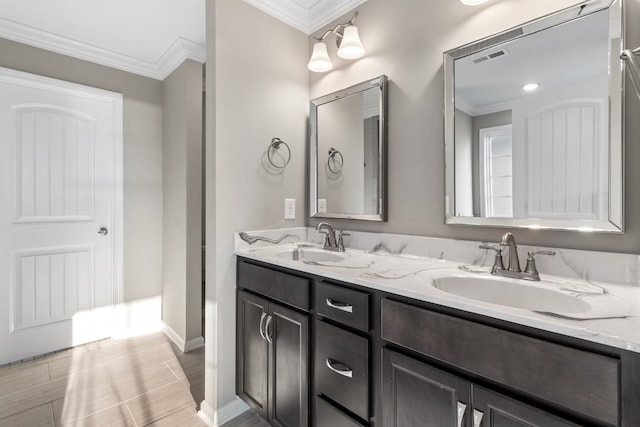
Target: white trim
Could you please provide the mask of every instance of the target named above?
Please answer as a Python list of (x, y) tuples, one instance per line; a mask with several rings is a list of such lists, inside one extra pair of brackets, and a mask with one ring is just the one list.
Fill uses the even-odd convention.
[(180, 351), (184, 352), (185, 346), (185, 342), (175, 330), (163, 320), (161, 322), (161, 329), (164, 334), (180, 349)]
[(205, 399), (200, 404), (200, 409), (198, 412), (198, 416), (204, 421), (207, 426), (212, 427), (216, 426), (215, 421), (215, 410)]
[(0, 17), (0, 37), (10, 40), (72, 57), (132, 73), (156, 79), (162, 80), (173, 71), (187, 58), (203, 64), (205, 57), (205, 47), (192, 41), (182, 38), (177, 38), (171, 46), (155, 63), (145, 61), (105, 49), (94, 46), (51, 33)]
[(199, 337), (186, 341), (180, 337), (180, 335), (169, 325), (165, 322), (161, 320), (161, 329), (164, 334), (178, 347), (181, 352), (185, 353), (204, 346), (204, 337)]
[(289, 0), (243, 0), (248, 4), (308, 35), (312, 34), (338, 18), (352, 10), (368, 0), (326, 0), (317, 3), (309, 9), (302, 7), (299, 3)]
[(198, 414), (209, 426), (216, 427), (221, 426), (239, 416), (251, 408), (237, 396), (232, 401), (226, 404), (217, 410), (216, 410), (205, 400), (202, 401), (200, 407), (201, 408)]
[(191, 339), (187, 341), (186, 340), (185, 347), (183, 351), (184, 353), (189, 352), (196, 349), (200, 348), (204, 346), (204, 338), (202, 337), (196, 337), (198, 338)]
[[(326, 0), (322, 2), (317, 2), (310, 11), (308, 21), (308, 35), (318, 30), (367, 1), (368, 0)], [(351, 18), (347, 16), (347, 20)]]

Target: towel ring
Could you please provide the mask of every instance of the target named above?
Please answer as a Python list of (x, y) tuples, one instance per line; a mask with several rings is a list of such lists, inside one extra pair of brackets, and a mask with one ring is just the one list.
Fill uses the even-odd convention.
[[(340, 151), (336, 150), (335, 148), (331, 147), (328, 152), (329, 156), (327, 161), (327, 165), (329, 169), (332, 173), (336, 174), (340, 173), (342, 169), (344, 164), (344, 160), (343, 156)], [(336, 155), (339, 155), (340, 159), (339, 168), (335, 169), (331, 166), (332, 161), (332, 159), (335, 164), (336, 160)]]
[[(281, 169), (285, 168), (288, 164), (291, 158), (291, 150), (287, 143), (277, 137), (272, 138), (272, 139), (267, 152), (268, 159), (270, 164), (276, 168)], [(285, 162), (281, 165), (275, 164), (271, 156), (271, 150), (274, 149), (278, 150), (282, 144), (287, 148), (287, 157)]]

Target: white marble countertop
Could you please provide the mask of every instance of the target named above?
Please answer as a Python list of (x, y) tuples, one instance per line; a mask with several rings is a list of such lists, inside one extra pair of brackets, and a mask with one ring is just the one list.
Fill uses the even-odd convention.
[(640, 353), (640, 287), (541, 274), (541, 282), (522, 281), (524, 286), (541, 287), (586, 301), (591, 305), (591, 310), (585, 313), (545, 312), (493, 304), (455, 295), (434, 287), (434, 280), (444, 277), (469, 277), (499, 279), (489, 274), (489, 267), (420, 256), (387, 253), (383, 251), (372, 251), (349, 249), (342, 255), (345, 259), (338, 261), (303, 261), (287, 258), (294, 249), (301, 246), (322, 252), (321, 246), (303, 243), (283, 243), (276, 245), (257, 247), (236, 247), (236, 255), (299, 271), (440, 305), (589, 341)]

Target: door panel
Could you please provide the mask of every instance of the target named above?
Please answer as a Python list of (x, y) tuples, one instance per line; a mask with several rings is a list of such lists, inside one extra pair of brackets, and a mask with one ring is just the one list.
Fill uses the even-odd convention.
[(383, 403), (383, 425), (391, 427), (451, 427), (470, 426), (470, 383), (459, 378), (423, 363), (387, 349), (383, 349), (383, 389), (382, 393)]
[(270, 419), (273, 425), (292, 427), (309, 425), (309, 321), (308, 316), (272, 303), (271, 308), (272, 324), (266, 331), (270, 336), (273, 342), (271, 346), (272, 355), (271, 359), (270, 376), (271, 382), (270, 393), (271, 410)]
[(578, 425), (560, 418), (536, 408), (479, 386), (473, 385), (473, 402), (474, 408), (483, 414), (482, 427), (577, 427)]
[[(120, 183), (115, 172), (122, 160), (116, 156), (122, 144), (122, 96), (115, 93), (0, 68), (0, 207), (0, 364), (22, 359), (110, 336), (114, 325), (113, 306), (120, 301), (122, 292), (115, 273), (115, 259), (121, 249), (114, 246), (114, 236), (122, 231), (114, 229), (117, 216), (115, 204)], [(101, 226), (107, 229), (107, 235), (97, 235)]]
[(237, 318), (237, 341), (238, 345), (237, 352), (238, 373), (237, 382), (237, 393), (259, 413), (266, 418), (268, 414), (268, 343), (261, 333), (265, 318), (268, 313), (268, 304), (266, 300), (243, 291), (238, 291)]

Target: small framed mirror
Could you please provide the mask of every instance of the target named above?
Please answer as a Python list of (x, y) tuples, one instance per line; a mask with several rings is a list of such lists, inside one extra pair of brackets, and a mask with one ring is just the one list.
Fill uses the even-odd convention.
[(310, 105), (310, 217), (352, 219), (376, 221), (386, 221), (386, 117), (387, 79), (384, 75), (313, 100)]
[(623, 46), (623, 17), (622, 0), (589, 0), (517, 27), (444, 53), (446, 190), (446, 224), (573, 230), (622, 233), (623, 229), (624, 160), (623, 121), (623, 69), (620, 56)]

